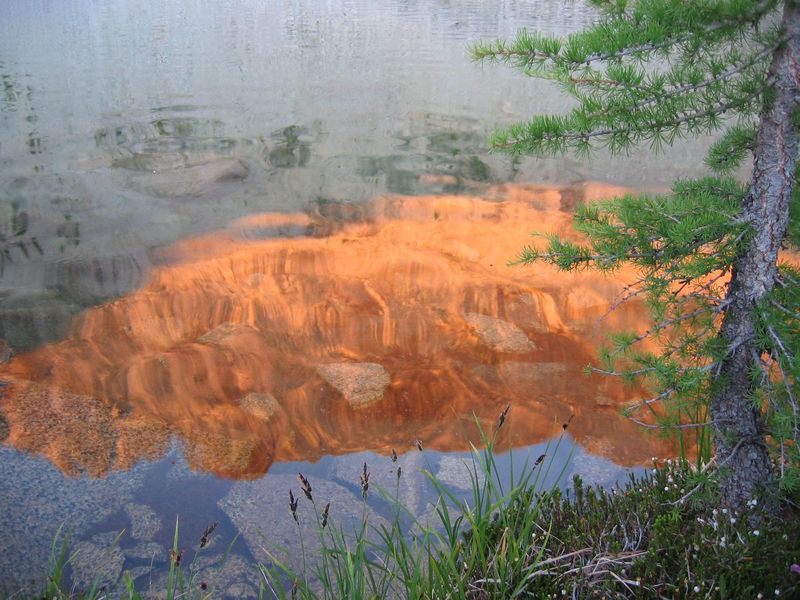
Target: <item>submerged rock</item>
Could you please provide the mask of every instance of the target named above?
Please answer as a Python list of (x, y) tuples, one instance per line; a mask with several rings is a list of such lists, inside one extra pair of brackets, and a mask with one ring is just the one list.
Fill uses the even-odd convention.
[(266, 469), (263, 463), (268, 460), (265, 454), (265, 449), (260, 440), (246, 437), (239, 438), (233, 437), (226, 432), (206, 431), (197, 431), (189, 434), (186, 439), (185, 452), (186, 460), (192, 468), (207, 470), (221, 476), (240, 476), (263, 473)]
[(131, 580), (135, 581), (139, 578), (144, 578), (142, 577), (148, 576), (152, 577), (152, 574), (154, 570), (150, 565), (146, 566), (140, 566), (129, 569), (126, 569), (126, 573), (130, 576)]
[(529, 352), (536, 349), (535, 345), (516, 324), (493, 317), (476, 313), (465, 313), (464, 317), (471, 328), (484, 344), (499, 352), (510, 353), (520, 353)]
[(133, 539), (145, 541), (152, 540), (161, 528), (162, 524), (161, 520), (158, 516), (149, 506), (141, 504), (130, 503), (125, 506), (125, 510), (129, 517), (131, 522), (130, 535)]
[(333, 387), (340, 392), (353, 408), (361, 408), (369, 405), (382, 398), (386, 388), (390, 383), (390, 375), (381, 364), (363, 362), (365, 363), (336, 363), (317, 366), (318, 373)]
[(522, 394), (526, 393), (526, 390), (539, 389), (561, 390), (566, 377), (570, 374), (579, 375), (581, 370), (574, 365), (563, 362), (548, 361), (538, 362), (507, 361), (498, 366), (498, 371), (502, 379), (508, 386)]
[[(316, 504), (316, 509), (300, 492), (296, 476), (289, 474), (269, 474), (255, 482), (237, 482), (218, 504), (231, 520), (254, 557), (268, 565), (270, 561), (269, 553), (276, 553), (287, 560), (290, 567), (298, 569), (302, 567), (301, 536), (309, 559), (319, 552), (319, 510), (330, 501), (330, 518), (333, 525), (350, 529), (360, 522), (364, 506), (354, 484), (351, 489), (337, 483), (309, 475)], [(294, 521), (288, 507), (288, 494), (290, 490), (300, 499), (297, 511), (298, 523)], [(375, 526), (387, 522), (376, 515), (369, 523)], [(280, 548), (286, 551), (285, 557), (280, 554)]]
[(257, 583), (260, 579), (258, 569), (254, 563), (248, 561), (240, 555), (234, 554), (223, 560), (219, 558), (212, 559), (207, 566), (201, 565), (198, 571), (198, 579), (207, 583), (210, 589), (214, 591), (214, 597), (234, 598), (238, 599), (259, 598)]
[(201, 343), (221, 345), (230, 338), (238, 335), (243, 331), (250, 331), (250, 328), (244, 325), (228, 322), (226, 322), (221, 324), (200, 336), (197, 341)]
[[(142, 469), (135, 469), (121, 473), (114, 473), (99, 479), (85, 478), (75, 479), (66, 477), (55, 467), (38, 457), (18, 453), (11, 448), (0, 446), (0, 523), (5, 541), (15, 541), (6, 545), (0, 556), (0, 596), (7, 591), (21, 591), (23, 597), (34, 597), (40, 591), (40, 577), (47, 572), (54, 539), (59, 545), (63, 540), (64, 533), (59, 524), (66, 523), (74, 538), (84, 535), (94, 526), (120, 511), (124, 505), (132, 501), (135, 491), (139, 490), (144, 481)], [(43, 493), (43, 490), (57, 490), (57, 493)], [(92, 540), (93, 545), (101, 545), (98, 540)]]
[(74, 582), (81, 584), (113, 584), (118, 581), (122, 572), (125, 559), (122, 551), (117, 544), (103, 545), (88, 541), (75, 543), (72, 550), (72, 557), (70, 561)]
[(470, 456), (464, 458), (446, 455), (442, 457), (439, 463), (439, 469), (435, 476), (438, 481), (457, 488), (461, 490), (471, 490), (473, 486), (473, 478), (476, 477), (479, 485), (483, 485), (485, 479), (485, 475), (480, 465), (475, 464)]
[(227, 182), (244, 180), (249, 172), (247, 166), (238, 159), (221, 159), (215, 161), (162, 172), (157, 170), (153, 173), (143, 174), (136, 177), (133, 184), (144, 192), (158, 197), (173, 198), (184, 196), (199, 195), (207, 191), (215, 184)]
[[(257, 589), (258, 583), (261, 579), (260, 573), (255, 563), (249, 562), (242, 556), (237, 554), (231, 554), (223, 561), (223, 555), (198, 557), (193, 564), (193, 583), (195, 588), (201, 584), (206, 584), (207, 590), (202, 597), (226, 600), (255, 599), (260, 597)], [(161, 570), (152, 580), (142, 594), (143, 599), (162, 600), (163, 596), (163, 590), (167, 590), (167, 581), (168, 575)], [(138, 572), (139, 577), (146, 573)]]
[[(432, 467), (421, 452), (415, 450), (400, 454), (396, 463), (392, 463), (389, 456), (378, 456), (370, 452), (351, 454), (334, 457), (331, 462), (330, 474), (332, 480), (343, 485), (348, 485), (359, 494), (360, 477), (365, 462), (370, 473), (370, 493), (382, 497), (380, 490), (386, 491), (386, 497), (397, 501), (406, 509), (417, 515), (421, 524), (426, 519), (435, 515), (434, 504), (437, 492), (423, 471)], [(401, 477), (397, 479), (397, 467), (401, 467)], [(375, 506), (375, 498), (371, 498), (370, 502)]]
[[(130, 548), (126, 548), (124, 551), (125, 556), (130, 558), (151, 561), (160, 562), (166, 559), (167, 555), (167, 549), (155, 542), (142, 542)], [(134, 579), (139, 575), (132, 576)], [(151, 571), (148, 568), (146, 572)]]
[(621, 476), (626, 471), (605, 458), (590, 454), (586, 452), (582, 452), (573, 457), (572, 462), (573, 474), (580, 475), (581, 479), (588, 485), (607, 486)]
[(278, 408), (278, 403), (274, 396), (268, 393), (262, 393), (252, 392), (238, 400), (239, 406), (246, 412), (259, 419), (266, 421), (272, 417)]

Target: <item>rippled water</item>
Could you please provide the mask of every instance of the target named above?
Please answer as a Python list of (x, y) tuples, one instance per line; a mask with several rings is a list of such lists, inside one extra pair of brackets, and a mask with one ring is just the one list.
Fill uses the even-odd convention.
[[(212, 557), (241, 531), (231, 562), (206, 566), (221, 595), (248, 596), (254, 559), (264, 560), (264, 546), (297, 544), (285, 497), (299, 468), (312, 477), (344, 522), (355, 517), (358, 471), (367, 460), (378, 484), (394, 485), (388, 453), (396, 447), (406, 474), (398, 494), (417, 515), (430, 515), (431, 489), (419, 469), (430, 469), (456, 490), (467, 482), (461, 458), (478, 435), (476, 420), (488, 429), (508, 402), (514, 407), (501, 444), (537, 456), (575, 414), (556, 463), (605, 485), (666, 448), (618, 417), (618, 407), (638, 392), (582, 373), (605, 330), (642, 324), (645, 312), (636, 304), (599, 324), (623, 281), (506, 266), (534, 229), (567, 233), (573, 205), (614, 191), (585, 181), (599, 180), (635, 188), (661, 189), (677, 177), (700, 175), (706, 139), (657, 156), (643, 151), (624, 158), (513, 159), (487, 153), (486, 138), (494, 126), (565, 106), (556, 88), (499, 67), (470, 63), (466, 49), (475, 40), (511, 35), (521, 27), (565, 34), (590, 22), (594, 14), (582, 2), (393, 0), (170, 2), (4, 0), (0, 7), (0, 335), (5, 340), (0, 405), (0, 572), (9, 593), (43, 574), (56, 529), (66, 521), (79, 554), (71, 576), (84, 584), (97, 561), (110, 565), (108, 579), (129, 569), (142, 590), (161, 581), (176, 514), (189, 547), (211, 521), (221, 522)], [(369, 507), (380, 519), (387, 509), (376, 499)], [(412, 449), (416, 438), (424, 439), (425, 453)]]

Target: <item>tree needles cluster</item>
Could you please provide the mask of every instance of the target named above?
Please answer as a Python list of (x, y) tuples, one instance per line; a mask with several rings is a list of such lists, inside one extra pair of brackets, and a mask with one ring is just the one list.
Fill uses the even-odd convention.
[[(648, 384), (653, 393), (627, 409), (626, 414), (644, 426), (677, 433), (683, 443), (693, 437), (700, 459), (709, 460), (712, 450), (720, 471), (720, 507), (738, 509), (763, 492), (778, 502), (776, 490), (800, 487), (800, 411), (795, 387), (800, 368), (798, 271), (778, 261), (780, 251), (798, 244), (800, 197), (796, 191), (800, 84), (800, 4), (796, 1), (715, 0), (593, 0), (602, 15), (588, 30), (562, 38), (521, 31), (514, 40), (479, 43), (472, 48), (473, 59), (509, 63), (531, 76), (554, 80), (576, 103), (566, 114), (540, 116), (499, 129), (492, 139), (493, 148), (514, 154), (554, 154), (572, 151), (587, 157), (600, 148), (618, 155), (644, 143), (657, 150), (681, 137), (724, 130), (705, 160), (712, 174), (702, 180), (677, 182), (669, 195), (632, 195), (578, 208), (574, 226), (586, 237), (583, 245), (553, 237), (522, 250), (518, 263), (548, 262), (564, 270), (588, 268), (606, 271), (630, 264), (638, 273), (619, 300), (643, 299), (651, 310), (654, 324), (645, 331), (616, 334), (595, 370)], [(750, 157), (753, 165), (750, 180), (742, 183), (731, 175)], [(644, 339), (657, 342), (659, 351), (642, 351)]]

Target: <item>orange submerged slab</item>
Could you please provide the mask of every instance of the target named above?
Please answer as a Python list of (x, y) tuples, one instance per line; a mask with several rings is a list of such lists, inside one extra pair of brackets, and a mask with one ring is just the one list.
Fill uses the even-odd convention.
[(647, 316), (642, 305), (630, 302), (600, 322), (630, 275), (564, 274), (545, 266), (508, 266), (535, 230), (570, 235), (570, 212), (575, 204), (620, 191), (587, 184), (563, 189), (515, 186), (492, 187), (484, 196), (387, 197), (356, 205), (323, 204), (307, 214), (262, 214), (236, 221), (221, 231), (166, 247), (141, 289), (81, 314), (66, 339), (14, 358), (0, 373), (10, 384), (1, 403), (9, 425), (8, 442), (23, 450), (43, 453), (66, 472), (98, 475), (161, 455), (174, 433), (184, 440), (188, 458), (195, 467), (230, 477), (247, 478), (262, 475), (274, 461), (306, 459), (367, 449), (382, 452), (409, 450), (417, 437), (431, 450), (464, 450), (479, 439), (475, 419), (490, 428), (507, 403), (514, 409), (504, 434), (514, 446), (534, 444), (552, 436), (571, 414), (570, 434), (587, 449), (629, 466), (666, 451), (662, 443), (619, 416), (619, 406), (638, 395), (615, 380), (583, 374), (606, 330), (644, 327)]

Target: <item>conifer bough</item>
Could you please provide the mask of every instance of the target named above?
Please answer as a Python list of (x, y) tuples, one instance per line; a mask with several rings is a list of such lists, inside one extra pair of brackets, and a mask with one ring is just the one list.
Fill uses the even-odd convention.
[[(800, 86), (800, 0), (768, 1), (740, 0), (589, 0), (600, 9), (601, 18), (587, 30), (562, 38), (520, 31), (515, 40), (476, 44), (472, 49), (474, 59), (509, 63), (531, 76), (554, 80), (575, 100), (575, 107), (565, 115), (542, 115), (497, 131), (490, 140), (494, 149), (516, 154), (554, 154), (572, 151), (585, 156), (602, 147), (618, 154), (643, 143), (657, 149), (682, 137), (725, 129), (705, 160), (713, 175), (700, 180), (676, 182), (671, 194), (661, 196), (631, 195), (577, 208), (575, 227), (587, 237), (584, 245), (549, 236), (546, 246), (524, 247), (518, 262), (546, 261), (566, 270), (589, 268), (611, 270), (626, 262), (635, 265), (640, 276), (624, 290), (620, 302), (641, 297), (652, 310), (655, 324), (645, 332), (617, 334), (595, 370), (629, 380), (644, 380), (655, 392), (626, 410), (629, 416), (646, 427), (676, 429), (681, 440), (692, 430), (701, 453), (713, 446), (720, 476), (720, 504), (738, 510), (760, 492), (800, 486), (800, 413), (795, 385), (800, 369), (800, 273), (779, 261), (780, 249), (800, 242), (800, 196), (796, 191)], [(748, 157), (752, 158), (752, 174), (745, 184), (730, 175)], [(658, 353), (643, 351), (640, 342), (651, 337), (660, 340)]]

